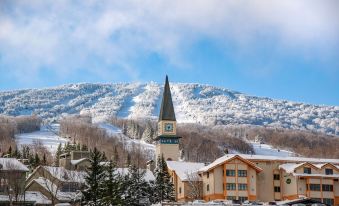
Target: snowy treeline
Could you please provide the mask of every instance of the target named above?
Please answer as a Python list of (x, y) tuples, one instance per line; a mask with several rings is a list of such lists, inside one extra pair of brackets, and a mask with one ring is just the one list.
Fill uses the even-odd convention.
[[(210, 124), (240, 124), (263, 125), (270, 127), (276, 127), (296, 129), (303, 129), (338, 135), (339, 133), (339, 106), (323, 106), (299, 103), (295, 102), (250, 96), (237, 92), (222, 88), (198, 84), (179, 84), (171, 83), (171, 89), (177, 118), (178, 122)], [(100, 120), (109, 118), (113, 116), (135, 118), (155, 118), (158, 116), (163, 86), (155, 83), (141, 84), (136, 83), (102, 84), (93, 84), (85, 83), (83, 84), (73, 84), (44, 89), (34, 89), (0, 92), (0, 113), (11, 115), (35, 114), (50, 120), (56, 119), (67, 114), (89, 114), (96, 120)]]
[(11, 145), (14, 149), (15, 144), (14, 139), (14, 135), (18, 133), (29, 132), (35, 131), (40, 129), (41, 120), (38, 116), (32, 115), (34, 116), (22, 116), (12, 117), (1, 115), (0, 116), (0, 154), (6, 151)]
[(95, 147), (100, 148), (101, 151), (105, 152), (107, 157), (114, 157), (119, 167), (123, 167), (127, 159), (131, 159), (132, 163), (138, 162), (142, 167), (146, 167), (146, 161), (154, 157), (145, 150), (135, 145), (129, 146), (120, 136), (112, 137), (113, 134), (108, 134), (105, 129), (100, 128), (96, 125), (92, 124), (87, 118), (79, 116), (74, 116), (65, 118), (60, 121), (60, 133), (62, 136), (70, 138), (73, 142), (81, 144), (86, 146), (90, 149), (93, 149)]

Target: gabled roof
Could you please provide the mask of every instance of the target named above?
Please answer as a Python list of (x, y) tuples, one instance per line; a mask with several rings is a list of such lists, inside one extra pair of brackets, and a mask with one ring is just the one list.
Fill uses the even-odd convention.
[(70, 201), (76, 199), (80, 199), (80, 194), (76, 192), (63, 192), (59, 190), (61, 189), (57, 187), (54, 183), (47, 179), (42, 177), (37, 178), (39, 179), (35, 179), (30, 182), (26, 187), (27, 188), (32, 184), (35, 182), (47, 191), (51, 193), (52, 193), (56, 194), (56, 198), (60, 201)]
[(325, 163), (321, 164), (313, 164), (320, 169), (322, 169), (326, 167), (327, 166), (329, 166), (334, 169), (338, 171), (339, 171), (339, 166), (337, 166), (331, 163)]
[(0, 170), (12, 170), (19, 171), (28, 172), (29, 170), (25, 165), (20, 162), (15, 158), (0, 158)]
[(261, 168), (257, 166), (252, 162), (248, 160), (243, 158), (242, 155), (232, 154), (228, 154), (221, 157), (219, 158), (210, 164), (200, 169), (199, 168), (199, 172), (206, 172), (211, 170), (218, 166), (230, 161), (232, 161), (234, 159), (239, 159), (244, 162), (246, 163), (258, 172), (261, 172), (262, 170)]
[(296, 169), (305, 164), (306, 163), (298, 163), (300, 164), (294, 163), (287, 163), (279, 165), (279, 169), (283, 169), (284, 170), (288, 173), (293, 173), (295, 169)]
[(185, 181), (189, 180), (189, 175), (192, 174), (194, 174), (193, 175), (197, 173), (199, 169), (203, 168), (206, 165), (203, 163), (188, 162), (176, 161), (166, 161), (168, 169), (175, 171), (175, 172), (180, 179), (181, 181)]
[(163, 96), (162, 100), (160, 113), (159, 117), (159, 121), (164, 120), (176, 121), (176, 119), (173, 105), (170, 88), (167, 74), (166, 77), (164, 89)]
[(85, 181), (85, 177), (86, 173), (83, 171), (74, 171), (68, 170), (62, 167), (43, 166), (42, 167), (46, 170), (53, 176), (59, 180), (65, 182), (75, 182), (84, 183)]

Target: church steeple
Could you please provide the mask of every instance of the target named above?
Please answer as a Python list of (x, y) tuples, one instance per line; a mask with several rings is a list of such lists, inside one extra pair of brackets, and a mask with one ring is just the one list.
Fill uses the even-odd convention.
[(159, 121), (166, 120), (172, 121), (176, 121), (174, 109), (172, 99), (169, 83), (167, 74), (166, 76), (165, 85), (164, 87), (163, 96), (162, 100), (160, 113), (159, 117)]
[(164, 156), (165, 160), (170, 160), (177, 161), (179, 158), (179, 138), (176, 133), (176, 119), (172, 100), (170, 88), (167, 74), (166, 77), (165, 84), (164, 88), (162, 101), (160, 111), (158, 125), (158, 133), (156, 149), (156, 157)]

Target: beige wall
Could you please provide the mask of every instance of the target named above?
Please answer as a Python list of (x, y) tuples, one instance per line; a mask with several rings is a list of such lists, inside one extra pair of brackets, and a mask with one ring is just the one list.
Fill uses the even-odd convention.
[(167, 160), (170, 158), (173, 161), (177, 161), (179, 158), (179, 144), (157, 144), (156, 147), (156, 155), (157, 157), (163, 155), (166, 161)]

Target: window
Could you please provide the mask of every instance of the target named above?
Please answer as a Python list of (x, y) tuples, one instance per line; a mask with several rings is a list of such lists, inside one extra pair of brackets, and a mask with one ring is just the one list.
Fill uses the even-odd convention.
[(307, 174), (311, 174), (311, 168), (307, 167), (304, 167), (304, 173)]
[(325, 172), (325, 174), (328, 175), (333, 175), (333, 169), (327, 169), (326, 167)]
[(280, 180), (280, 175), (278, 174), (274, 174), (273, 177), (274, 180)]
[(243, 197), (239, 196), (239, 200), (240, 202), (244, 202), (245, 201), (249, 199), (247, 197)]
[(207, 184), (207, 191), (209, 191), (209, 184)]
[(325, 191), (333, 191), (333, 185), (329, 185), (323, 184), (322, 186), (322, 190)]
[(226, 176), (235, 176), (235, 170), (226, 170)]
[(236, 197), (234, 196), (227, 196), (227, 200), (236, 200)]
[(238, 184), (238, 190), (247, 190), (247, 184)]
[(309, 189), (312, 191), (320, 191), (320, 184), (309, 184)]
[(207, 178), (209, 178), (209, 172), (207, 172)]
[(238, 170), (238, 176), (241, 177), (247, 177), (247, 170)]
[(179, 187), (179, 194), (181, 194), (181, 187)]
[(334, 204), (334, 199), (327, 198), (323, 198), (323, 203), (328, 205), (332, 205), (333, 206)]
[(234, 183), (227, 183), (226, 186), (226, 190), (236, 190), (236, 184)]
[(280, 187), (276, 186), (274, 188), (274, 192), (280, 192)]

